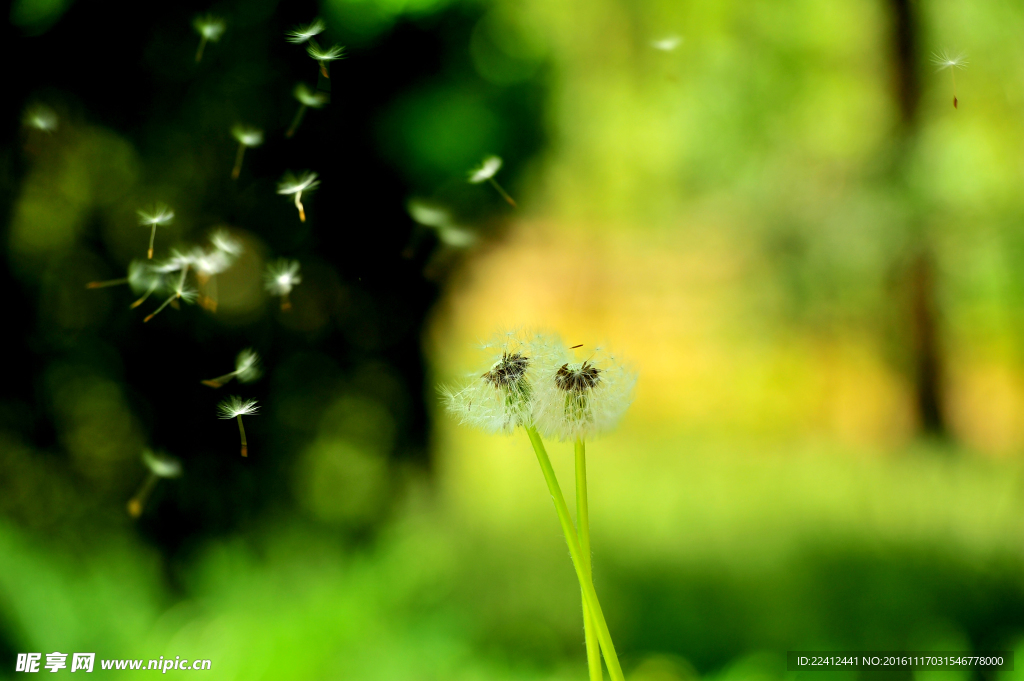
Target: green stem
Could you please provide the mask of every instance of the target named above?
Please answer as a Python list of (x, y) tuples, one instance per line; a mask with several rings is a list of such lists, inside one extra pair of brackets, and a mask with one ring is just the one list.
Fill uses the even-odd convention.
[(619, 663), (605, 618), (592, 582), (586, 574), (582, 560), (582, 550), (565, 501), (542, 440), (534, 427), (524, 426), (535, 452), (558, 515), (580, 586), (595, 623), (596, 632), (612, 681), (624, 681), (624, 676)]
[(152, 259), (154, 252), (154, 246), (156, 230), (156, 226), (154, 223), (151, 230), (151, 237), (149, 242), (148, 255), (148, 259)]
[[(585, 449), (585, 442), (581, 439), (575, 442), (576, 490), (577, 512), (577, 528), (585, 571), (589, 579), (593, 582), (592, 567), (592, 555), (590, 538)], [(584, 626), (590, 681), (603, 681), (599, 645), (595, 630), (595, 624), (584, 597), (583, 602)]]
[(148, 476), (139, 490), (133, 498), (128, 502), (127, 507), (130, 515), (135, 518), (139, 517), (143, 510), (148, 497), (158, 480), (156, 473), (150, 472)]
[(201, 38), (197, 51), (195, 59), (196, 63), (200, 62), (202, 58), (205, 46), (207, 39), (204, 34)]
[(286, 133), (286, 137), (290, 138), (293, 136), (302, 120), (307, 107), (303, 103), (300, 107), (290, 127)]

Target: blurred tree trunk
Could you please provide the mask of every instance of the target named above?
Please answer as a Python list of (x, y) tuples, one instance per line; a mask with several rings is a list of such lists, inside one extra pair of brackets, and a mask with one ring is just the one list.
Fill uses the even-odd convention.
[[(902, 316), (910, 326), (899, 335), (907, 340), (919, 426), (924, 434), (942, 437), (949, 435), (942, 405), (943, 367), (934, 259), (928, 234), (919, 224), (909, 225), (907, 245), (909, 255), (902, 267), (904, 271), (898, 280), (905, 289), (899, 297), (909, 307)], [(899, 118), (893, 165), (900, 183), (904, 185), (909, 156), (918, 132), (920, 89), (918, 62), (918, 36), (917, 3), (913, 0), (886, 0), (892, 21), (892, 50), (895, 97), (898, 105)]]

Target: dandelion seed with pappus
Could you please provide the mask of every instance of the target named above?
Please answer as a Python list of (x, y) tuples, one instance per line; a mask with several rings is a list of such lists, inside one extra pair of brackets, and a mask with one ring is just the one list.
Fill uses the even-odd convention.
[(232, 178), (236, 179), (239, 177), (243, 160), (245, 149), (249, 147), (258, 147), (264, 142), (264, 135), (262, 130), (257, 128), (240, 124), (235, 124), (231, 130), (231, 134), (239, 144), (235, 164), (232, 171)]
[(242, 416), (247, 415), (254, 415), (258, 412), (257, 400), (244, 400), (237, 396), (232, 396), (218, 403), (218, 412), (219, 418), (227, 420), (237, 418), (240, 433), (241, 443), (241, 457), (247, 457), (247, 442), (244, 427), (242, 420)]
[(333, 44), (330, 48), (322, 49), (314, 39), (310, 38), (307, 48), (308, 55), (320, 64), (320, 71), (325, 78), (330, 78), (329, 72), (327, 66), (328, 62), (341, 59), (345, 57), (345, 47)]
[[(496, 352), (489, 368), (456, 388), (441, 388), (449, 413), (461, 423), (478, 427), (490, 432), (510, 433), (522, 426), (530, 440), (555, 507), (581, 589), (590, 680), (601, 680), (601, 656), (602, 652), (612, 681), (625, 681), (592, 579), (584, 455), (581, 447), (577, 447), (577, 494), (579, 533), (574, 525), (537, 426), (547, 391), (559, 390), (562, 418), (559, 423), (591, 423), (595, 410), (604, 416), (604, 412), (597, 402), (597, 389), (605, 380), (602, 372), (611, 368), (602, 360), (599, 366), (589, 359), (583, 362), (571, 362), (567, 350), (557, 337), (545, 333), (528, 337), (512, 330), (496, 337), (487, 347)], [(569, 395), (585, 395), (585, 399), (565, 399)], [(630, 383), (628, 379), (618, 380), (619, 384)], [(576, 434), (571, 427), (566, 433)]]
[(272, 295), (281, 297), (281, 311), (290, 310), (291, 306), (289, 295), (295, 285), (301, 282), (301, 276), (299, 275), (300, 265), (298, 261), (284, 259), (282, 258), (273, 263), (268, 263), (264, 277), (266, 290)]
[(127, 509), (132, 518), (137, 518), (141, 515), (148, 497), (160, 478), (171, 479), (179, 477), (182, 473), (181, 462), (174, 457), (160, 453), (155, 453), (148, 449), (144, 449), (142, 455), (142, 459), (149, 472), (148, 476), (138, 491), (127, 505)]
[(490, 183), (501, 196), (513, 207), (517, 207), (516, 203), (504, 189), (494, 178), (495, 175), (502, 166), (503, 162), (500, 157), (492, 155), (484, 159), (480, 167), (470, 171), (468, 181), (473, 184), (478, 184), (486, 181)]
[(300, 103), (300, 107), (291, 125), (286, 133), (286, 138), (291, 138), (295, 133), (303, 118), (307, 108), (311, 108), (318, 109), (327, 104), (329, 99), (327, 93), (315, 92), (303, 83), (296, 84), (293, 94)]
[(196, 63), (200, 63), (207, 41), (215, 43), (219, 41), (226, 29), (226, 24), (223, 18), (215, 16), (211, 14), (196, 16), (193, 22), (194, 29), (199, 33), (201, 38), (195, 59)]
[(242, 253), (244, 249), (241, 241), (232, 236), (226, 229), (221, 228), (213, 231), (209, 237), (211, 244), (219, 251), (232, 257), (236, 257)]
[(195, 303), (198, 298), (198, 293), (197, 289), (187, 286), (184, 281), (187, 270), (183, 268), (182, 273), (179, 281), (173, 290), (172, 294), (152, 313), (143, 319), (144, 323), (149, 321), (174, 301), (181, 300), (189, 304)]
[(151, 227), (151, 233), (147, 258), (152, 260), (154, 252), (154, 245), (157, 226), (167, 226), (173, 222), (175, 215), (174, 211), (164, 204), (156, 204), (152, 209), (146, 210), (141, 209), (137, 211), (140, 226)]
[(451, 214), (445, 208), (416, 199), (410, 199), (407, 205), (407, 210), (411, 218), (420, 225), (430, 228), (436, 232), (439, 240), (443, 243), (454, 248), (465, 248), (476, 242), (476, 236), (471, 231), (455, 224)]
[(290, 31), (286, 32), (286, 39), (289, 43), (298, 44), (303, 43), (324, 31), (326, 26), (322, 19), (316, 18), (309, 24), (305, 26), (300, 25)]
[(961, 52), (955, 53), (944, 49), (938, 53), (933, 53), (932, 61), (937, 67), (937, 71), (949, 69), (951, 74), (953, 93), (953, 105), (956, 110), (958, 107), (958, 100), (956, 94), (955, 71), (958, 69), (964, 69), (968, 64), (967, 55)]
[(240, 351), (236, 358), (235, 370), (231, 372), (213, 379), (200, 381), (202, 384), (212, 388), (219, 388), (236, 378), (240, 383), (249, 383), (258, 379), (262, 373), (259, 364), (259, 356), (253, 349), (249, 348)]
[(128, 273), (126, 277), (112, 280), (88, 282), (85, 287), (90, 289), (111, 287), (112, 286), (129, 284), (133, 291), (145, 290), (152, 283), (154, 279), (159, 279), (159, 273), (147, 262), (139, 260), (132, 260), (128, 268)]
[(300, 221), (305, 222), (306, 218), (303, 205), (301, 199), (303, 193), (311, 193), (320, 185), (317, 173), (310, 171), (305, 171), (297, 176), (288, 171), (279, 182), (277, 186), (277, 193), (281, 195), (294, 195), (294, 203), (299, 213)]
[(44, 132), (51, 133), (57, 129), (58, 125), (58, 118), (55, 112), (48, 106), (41, 104), (35, 104), (28, 107), (25, 111), (23, 117), (23, 123), (27, 126)]
[(660, 51), (669, 52), (673, 51), (681, 45), (682, 41), (681, 37), (677, 35), (672, 35), (652, 41), (650, 46)]

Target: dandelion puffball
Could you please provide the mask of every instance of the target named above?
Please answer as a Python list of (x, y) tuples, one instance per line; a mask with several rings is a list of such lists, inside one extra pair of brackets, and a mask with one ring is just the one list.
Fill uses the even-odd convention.
[(549, 361), (537, 368), (534, 414), (536, 426), (543, 435), (569, 441), (585, 440), (608, 431), (616, 426), (632, 402), (637, 375), (617, 357), (597, 347), (585, 360), (576, 360), (568, 348), (549, 356)]
[(486, 432), (511, 434), (517, 427), (532, 425), (535, 368), (538, 363), (543, 364), (549, 352), (550, 340), (544, 336), (531, 336), (516, 330), (497, 334), (481, 347), (491, 355), (487, 363), (479, 370), (470, 374), (457, 386), (445, 386), (441, 388), (442, 396), (449, 413), (462, 424), (478, 428)]
[(478, 184), (486, 181), (490, 183), (495, 189), (511, 206), (516, 207), (516, 203), (512, 198), (494, 178), (495, 175), (502, 166), (503, 162), (500, 157), (492, 155), (484, 159), (480, 167), (470, 171), (468, 181), (473, 184)]

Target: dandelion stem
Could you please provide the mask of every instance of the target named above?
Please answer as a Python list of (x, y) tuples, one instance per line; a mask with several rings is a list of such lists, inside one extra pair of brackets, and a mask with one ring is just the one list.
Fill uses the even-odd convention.
[(303, 205), (301, 202), (301, 191), (296, 193), (295, 200), (295, 204), (299, 212), (300, 221), (305, 222), (306, 218)]
[(196, 63), (200, 63), (202, 58), (205, 46), (207, 39), (204, 34), (201, 38), (196, 55), (195, 59)]
[(133, 498), (127, 503), (127, 509), (130, 515), (134, 518), (138, 518), (141, 514), (148, 497), (158, 480), (158, 476), (151, 472)]
[(307, 106), (302, 103), (290, 127), (286, 133), (286, 138), (291, 138), (295, 133), (304, 116)]
[(236, 161), (232, 173), (232, 179), (236, 179), (239, 177), (243, 160), (246, 145), (244, 143), (240, 143), (236, 157)]
[(319, 62), (321, 72), (325, 78), (329, 79), (330, 77), (326, 64), (322, 59)]
[[(592, 555), (590, 537), (585, 450), (585, 442), (581, 439), (575, 442), (576, 501), (577, 505), (577, 526), (584, 569), (588, 578), (592, 581)], [(595, 630), (596, 626), (584, 596), (582, 606), (590, 681), (603, 681), (599, 644)]]
[(517, 207), (516, 202), (512, 198), (499, 184), (492, 176), (489, 181), (493, 186), (506, 201), (513, 207)]
[(156, 224), (152, 224), (151, 236), (148, 251), (148, 259), (153, 259), (155, 237), (156, 233)]
[(285, 312), (290, 310), (292, 306), (290, 300), (288, 292), (284, 292), (281, 297), (281, 311)]
[(128, 279), (126, 278), (103, 281), (98, 281), (90, 282), (85, 286), (89, 289), (102, 288), (128, 283)]
[(525, 426), (550, 492), (564, 534), (583, 595), (591, 612), (595, 625), (596, 632), (612, 681), (624, 681), (624, 676), (619, 663), (605, 618), (592, 582), (586, 571), (582, 557), (583, 553), (564, 498), (542, 440), (534, 427)]
[(242, 420), (241, 413), (237, 417), (240, 432), (241, 442), (241, 457), (247, 457), (247, 444), (245, 432)]
[(130, 305), (130, 309), (134, 309), (143, 303), (157, 288), (157, 284), (153, 284), (144, 295), (135, 301)]
[(956, 96), (955, 73), (956, 67), (952, 66), (950, 69), (952, 79), (953, 91), (953, 104), (955, 109), (959, 108), (958, 107), (958, 101)]

